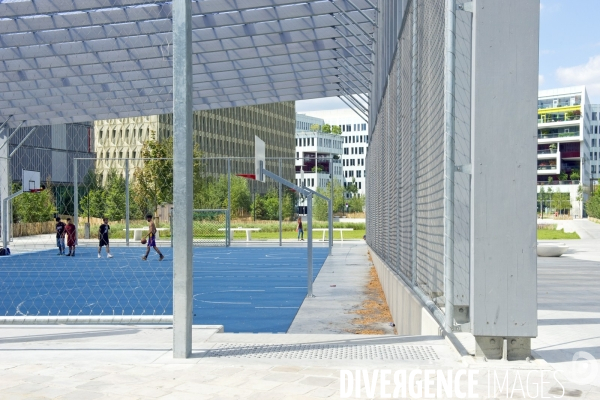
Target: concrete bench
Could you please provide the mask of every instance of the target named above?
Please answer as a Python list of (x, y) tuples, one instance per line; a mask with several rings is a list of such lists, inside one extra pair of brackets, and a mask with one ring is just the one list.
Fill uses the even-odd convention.
[[(142, 233), (144, 232), (148, 233), (148, 229), (147, 227), (145, 228), (129, 228), (129, 231), (133, 231), (134, 235), (133, 240), (140, 241), (142, 238)], [(170, 229), (168, 228), (156, 228), (157, 231), (155, 236), (155, 240), (159, 240), (159, 231), (165, 231)], [(122, 230), (126, 231), (126, 228)]]
[[(259, 231), (262, 229), (258, 228), (245, 228), (240, 227), (236, 228), (230, 228), (230, 240), (233, 241), (234, 239), (234, 232), (237, 231), (245, 231), (246, 233), (246, 240), (247, 242), (251, 241), (251, 232), (254, 231)], [(219, 231), (224, 231), (227, 229), (225, 228), (219, 228)]]

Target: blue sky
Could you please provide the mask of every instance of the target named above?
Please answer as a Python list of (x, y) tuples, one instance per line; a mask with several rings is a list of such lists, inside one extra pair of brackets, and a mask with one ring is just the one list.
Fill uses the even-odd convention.
[(540, 18), (540, 89), (548, 89), (576, 85), (586, 85), (591, 103), (600, 103), (600, 0), (542, 0)]
[[(600, 103), (600, 0), (542, 0), (540, 14), (540, 40), (539, 89), (548, 89), (568, 86), (585, 85), (588, 91), (588, 95), (592, 103)], [(329, 109), (346, 108), (345, 104), (335, 97), (296, 102), (297, 112)]]

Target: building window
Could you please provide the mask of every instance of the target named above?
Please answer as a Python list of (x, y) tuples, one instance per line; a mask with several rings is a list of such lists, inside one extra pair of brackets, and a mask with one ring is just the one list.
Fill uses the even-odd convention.
[(592, 120), (598, 120), (598, 113), (596, 112), (592, 112)]
[(99, 139), (102, 139), (102, 130), (100, 130), (99, 133)]

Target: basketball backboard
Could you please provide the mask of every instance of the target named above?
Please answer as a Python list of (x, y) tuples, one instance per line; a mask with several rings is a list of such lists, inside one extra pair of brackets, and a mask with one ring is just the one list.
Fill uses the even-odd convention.
[(265, 142), (255, 135), (255, 170), (256, 180), (263, 182), (265, 182), (265, 176), (261, 173), (260, 166), (261, 160), (263, 168), (266, 168), (265, 145)]
[(40, 191), (40, 171), (34, 171), (22, 170), (22, 191), (25, 192)]

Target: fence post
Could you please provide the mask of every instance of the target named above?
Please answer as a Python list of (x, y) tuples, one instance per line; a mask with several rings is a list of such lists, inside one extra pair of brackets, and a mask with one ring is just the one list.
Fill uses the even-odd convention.
[(444, 75), (445, 94), (444, 99), (444, 125), (445, 129), (444, 142), (444, 267), (445, 327), (448, 332), (452, 332), (454, 324), (454, 179), (455, 165), (454, 161), (455, 139), (455, 107), (454, 103), (455, 91), (455, 50), (456, 0), (446, 0), (445, 60)]
[[(125, 159), (125, 185), (126, 207), (125, 223), (126, 225), (126, 246), (129, 246), (130, 220), (130, 205), (129, 201), (130, 197), (130, 192), (129, 183), (130, 185), (129, 176), (129, 159)], [(171, 233), (172, 235), (172, 230)]]
[(73, 172), (74, 194), (74, 208), (73, 215), (77, 236), (79, 236), (79, 219), (78, 215), (79, 205), (78, 182), (78, 164), (77, 166), (78, 159), (74, 157), (73, 164)]
[[(279, 246), (282, 246), (282, 184), (278, 182), (279, 198)], [(282, 161), (280, 157), (279, 160), (279, 167), (278, 174), (281, 178), (282, 170)]]
[(226, 218), (226, 247), (229, 247), (231, 244), (230, 232), (231, 228), (230, 220), (231, 216), (231, 160), (229, 157), (227, 160), (227, 168), (228, 200), (228, 204)]
[(312, 222), (312, 201), (313, 197), (312, 193), (307, 193), (307, 239), (308, 243), (307, 254), (307, 297), (314, 297), (313, 292), (313, 255)]

